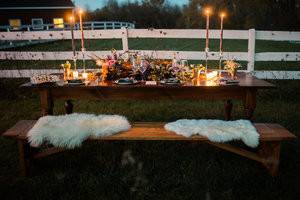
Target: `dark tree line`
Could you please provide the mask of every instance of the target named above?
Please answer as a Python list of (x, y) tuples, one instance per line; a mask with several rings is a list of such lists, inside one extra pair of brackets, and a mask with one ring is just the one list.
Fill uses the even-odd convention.
[(211, 28), (218, 28), (219, 24), (219, 20), (218, 13), (222, 11), (226, 11), (227, 17), (225, 21), (225, 25), (227, 29), (245, 29), (254, 28), (262, 30), (300, 30), (300, 0), (189, 0), (187, 4), (181, 7), (169, 3), (169, 1), (161, 0), (128, 1), (125, 3), (119, 4), (116, 0), (108, 0), (105, 6), (92, 12), (90, 11), (87, 18), (92, 21), (106, 21), (110, 20), (115, 21), (123, 21), (134, 22), (137, 28), (205, 28), (205, 17), (203, 14), (203, 8), (208, 6), (213, 8), (213, 15), (211, 19)]

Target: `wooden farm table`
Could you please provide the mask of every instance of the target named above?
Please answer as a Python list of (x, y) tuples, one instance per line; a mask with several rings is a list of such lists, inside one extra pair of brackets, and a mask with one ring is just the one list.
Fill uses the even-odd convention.
[(195, 80), (177, 86), (163, 85), (146, 85), (142, 83), (134, 85), (117, 85), (112, 82), (92, 83), (85, 85), (74, 86), (68, 85), (35, 85), (28, 83), (21, 85), (22, 88), (39, 90), (40, 96), (42, 115), (49, 115), (53, 114), (53, 103), (55, 99), (60, 99), (67, 100), (67, 105), (66, 109), (68, 114), (72, 112), (72, 106), (69, 100), (74, 99), (105, 100), (137, 99), (141, 100), (176, 99), (187, 99), (198, 100), (202, 99), (211, 100), (225, 100), (225, 117), (228, 121), (230, 118), (232, 108), (232, 104), (231, 100), (235, 99), (243, 101), (246, 118), (251, 119), (253, 115), (256, 105), (256, 101), (257, 91), (260, 89), (274, 88), (275, 86), (263, 80), (258, 79), (247, 73), (242, 72), (237, 75), (239, 81), (239, 85), (229, 86), (220, 86), (216, 81)]

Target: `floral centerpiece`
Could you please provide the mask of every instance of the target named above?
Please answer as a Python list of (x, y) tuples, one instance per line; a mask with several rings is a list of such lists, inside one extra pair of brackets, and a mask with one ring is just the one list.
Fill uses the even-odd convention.
[(225, 66), (224, 67), (225, 71), (226, 69), (229, 75), (230, 75), (232, 79), (235, 79), (236, 78), (237, 70), (237, 69), (241, 67), (241, 65), (233, 60), (226, 60), (228, 61), (224, 61)]
[(111, 54), (101, 58), (99, 56), (92, 54), (90, 56), (102, 70), (102, 80), (115, 80), (128, 77), (138, 80), (143, 80), (160, 81), (171, 78), (175, 78), (184, 81), (188, 81), (194, 78), (197, 78), (202, 75), (205, 77), (205, 67), (202, 65), (188, 65), (182, 62), (182, 63), (176, 60), (156, 59), (152, 56), (145, 55), (140, 52), (132, 52), (128, 51), (123, 53), (118, 54), (116, 50), (111, 50)]

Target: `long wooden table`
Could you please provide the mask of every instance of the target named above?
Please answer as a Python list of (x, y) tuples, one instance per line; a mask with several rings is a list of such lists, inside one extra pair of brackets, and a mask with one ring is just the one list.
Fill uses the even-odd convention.
[[(138, 99), (141, 100), (149, 100), (170, 99), (172, 100), (183, 99), (202, 100), (200, 99), (213, 100), (225, 100), (225, 119), (229, 120), (231, 115), (232, 105), (231, 100), (235, 99), (243, 101), (246, 118), (251, 119), (253, 115), (256, 105), (256, 97), (259, 89), (265, 89), (274, 88), (274, 85), (263, 80), (258, 79), (249, 74), (241, 72), (236, 76), (239, 81), (239, 85), (225, 86), (220, 86), (218, 82), (214, 81), (208, 81), (199, 79), (179, 85), (174, 86), (158, 84), (159, 85), (146, 85), (142, 83), (134, 85), (117, 85), (110, 81), (98, 83), (92, 82), (87, 85), (72, 86), (67, 84), (63, 85), (34, 85), (30, 83), (24, 84), (20, 87), (28, 89), (35, 89), (39, 91), (40, 96), (42, 116), (46, 115), (53, 114), (53, 110), (54, 100), (59, 99), (67, 100), (67, 105), (66, 109), (68, 114), (72, 112), (72, 105), (69, 100), (76, 99), (103, 100)], [(222, 76), (226, 76), (224, 73)]]

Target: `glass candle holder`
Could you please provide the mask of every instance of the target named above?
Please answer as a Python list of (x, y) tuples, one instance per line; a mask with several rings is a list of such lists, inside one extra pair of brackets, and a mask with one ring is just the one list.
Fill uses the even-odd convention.
[(78, 72), (79, 71), (73, 71), (73, 79), (78, 79), (78, 74), (79, 76)]

